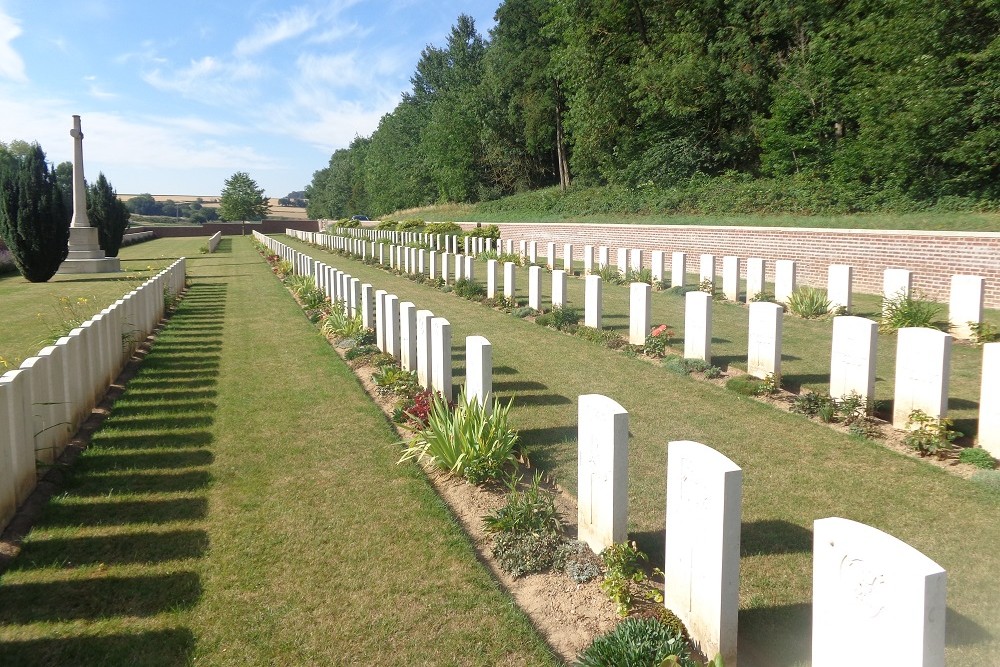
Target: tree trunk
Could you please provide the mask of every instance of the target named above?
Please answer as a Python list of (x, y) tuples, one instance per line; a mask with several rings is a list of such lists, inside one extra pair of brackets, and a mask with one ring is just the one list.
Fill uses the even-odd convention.
[(561, 119), (562, 111), (561, 94), (558, 81), (555, 81), (555, 88), (557, 102), (555, 106), (555, 120), (556, 142), (557, 157), (560, 185), (561, 191), (566, 191), (570, 184), (570, 173), (565, 142), (565, 138)]

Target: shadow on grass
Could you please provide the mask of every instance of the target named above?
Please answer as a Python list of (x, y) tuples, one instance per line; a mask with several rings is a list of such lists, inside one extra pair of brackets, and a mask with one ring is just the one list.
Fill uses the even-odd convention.
[(57, 638), (11, 641), (0, 642), (0, 664), (9, 665), (90, 665), (94, 664), (125, 665), (140, 667), (181, 667), (190, 664), (189, 656), (195, 648), (195, 635), (187, 628), (172, 629), (122, 634), (85, 636), (61, 636)]
[(541, 382), (526, 380), (515, 380), (511, 381), (494, 382), (493, 385), (494, 392), (504, 392), (511, 393), (521, 391), (545, 390), (549, 387)]
[(197, 448), (209, 445), (214, 441), (211, 432), (202, 431), (186, 432), (180, 431), (166, 433), (146, 434), (98, 433), (94, 441), (104, 448), (123, 449), (186, 448)]
[(513, 397), (515, 407), (554, 405), (563, 405), (573, 403), (572, 399), (564, 396), (553, 394), (515, 394)]
[(966, 616), (949, 607), (946, 612), (945, 631), (945, 640), (946, 646), (968, 646), (991, 640), (993, 637), (988, 630)]
[(127, 452), (117, 451), (95, 452), (88, 456), (86, 462), (86, 472), (97, 473), (117, 470), (156, 469), (167, 469), (200, 467), (210, 465), (214, 460), (214, 456), (210, 450), (204, 449), (189, 449), (177, 451), (148, 451)]
[(812, 608), (808, 603), (795, 604), (745, 609), (739, 611), (739, 631), (738, 642), (741, 658), (746, 654), (748, 664), (776, 667), (789, 667), (809, 663), (811, 656), (811, 630)]
[(210, 472), (203, 470), (178, 473), (142, 473), (75, 476), (71, 492), (75, 496), (108, 496), (126, 494), (150, 494), (188, 492), (206, 489), (211, 483)]
[(26, 543), (12, 570), (22, 570), (52, 567), (74, 567), (90, 565), (152, 564), (170, 561), (197, 558), (204, 554), (209, 544), (207, 532), (200, 530), (177, 530), (162, 533), (156, 532), (129, 533), (116, 535), (60, 538), (33, 540)]
[(781, 382), (784, 388), (793, 393), (801, 393), (803, 385), (816, 384), (823, 383), (828, 384), (830, 380), (829, 373), (805, 373), (801, 374), (781, 375)]
[(93, 620), (125, 616), (146, 617), (172, 610), (191, 607), (197, 602), (202, 590), (198, 575), (194, 572), (178, 572), (169, 574), (128, 577), (104, 577), (92, 579), (6, 584), (0, 588), (0, 625), (22, 624), (50, 621), (55, 622), (82, 619)]
[(741, 528), (741, 557), (763, 555), (798, 553), (811, 553), (813, 546), (813, 538), (812, 531), (799, 525), (783, 520), (760, 520), (762, 521), (743, 522)]
[(113, 526), (150, 524), (151, 525), (171, 523), (181, 521), (195, 521), (203, 519), (207, 516), (208, 504), (206, 498), (181, 498), (166, 500), (136, 500), (112, 502), (56, 502), (47, 507), (44, 516), (44, 523), (49, 526)]

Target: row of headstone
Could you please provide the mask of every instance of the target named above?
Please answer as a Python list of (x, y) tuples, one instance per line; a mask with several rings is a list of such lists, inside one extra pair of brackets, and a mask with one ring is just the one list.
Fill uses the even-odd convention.
[(7, 525), (18, 508), (36, 487), (39, 463), (46, 467), (54, 463), (128, 361), (133, 350), (126, 341), (143, 342), (165, 314), (164, 294), (178, 295), (185, 287), (186, 259), (181, 258), (134, 290), (24, 361), (18, 369), (7, 371), (0, 378), (0, 531)]
[[(897, 341), (893, 427), (905, 429), (911, 413), (918, 409), (935, 418), (946, 417), (947, 409), (952, 335), (931, 329), (914, 328), (900, 330)], [(834, 318), (830, 373), (830, 396), (840, 399), (855, 393), (868, 403), (874, 400), (878, 323), (865, 318), (845, 315)], [(783, 308), (779, 303), (749, 302), (749, 312), (747, 372), (755, 377), (780, 376)], [(984, 345), (978, 443), (995, 457), (1000, 457), (1000, 385), (996, 343)], [(711, 362), (713, 296), (700, 290), (686, 293), (683, 357)], [(651, 327), (651, 289), (647, 283), (630, 284), (629, 344), (643, 345)], [(602, 328), (602, 277), (592, 274), (585, 277), (584, 325), (595, 328)], [(967, 276), (955, 276), (952, 303), (959, 304), (962, 296), (976, 295), (968, 317), (981, 320), (983, 279)], [(911, 294), (912, 273), (892, 268), (885, 273), (884, 293), (890, 297)], [(851, 266), (835, 265), (831, 267), (830, 294), (841, 294), (849, 306)], [(776, 270), (777, 283), (785, 297), (795, 291), (795, 261), (777, 261)], [(528, 306), (541, 311), (541, 266), (528, 267)], [(552, 270), (552, 307), (566, 306), (566, 270)], [(512, 298), (516, 292), (516, 264), (507, 261), (503, 273), (503, 296)], [(487, 260), (487, 297), (496, 298), (498, 261)], [(701, 268), (704, 279), (714, 281), (714, 256), (702, 255)], [(749, 259), (747, 276), (756, 275), (763, 290), (763, 260)], [(618, 253), (626, 262), (641, 262), (641, 253)], [(723, 258), (723, 265), (731, 270), (740, 268), (738, 258)], [(961, 289), (963, 282), (972, 283), (973, 290)], [(530, 254), (530, 242), (522, 242)], [(952, 313), (960, 312), (960, 307), (953, 306)]]
[[(304, 275), (310, 275), (332, 304), (341, 304), (351, 317), (360, 315), (364, 327), (374, 329), (379, 350), (394, 357), (404, 371), (416, 371), (419, 385), (453, 401), (452, 335), (450, 322), (446, 318), (434, 316), (433, 311), (420, 309), (412, 302), (400, 302), (398, 296), (373, 286), (322, 262), (317, 261), (274, 239), (255, 232), (257, 239), (275, 253), (288, 258), (294, 267), (302, 267)], [(492, 408), (492, 346), (483, 336), (468, 336), (466, 340), (466, 400), (476, 400), (488, 410)], [(418, 250), (401, 246), (390, 246), (394, 263), (407, 256), (402, 250)], [(311, 242), (321, 245), (335, 242), (330, 239), (318, 238)]]
[[(460, 236), (452, 234), (435, 234), (420, 232), (407, 232), (361, 228), (348, 228), (336, 227), (333, 235), (304, 232), (291, 234), (297, 238), (322, 245), (330, 245), (315, 237), (336, 236), (378, 243), (385, 243), (393, 245), (404, 245), (417, 244), (436, 251), (441, 251), (457, 254), (461, 248), (466, 255), (476, 256), (485, 252), (499, 249), (499, 245), (491, 238), (464, 235)], [(314, 235), (312, 239), (306, 237), (310, 234)]]
[(209, 253), (214, 253), (222, 239), (222, 232), (220, 231), (214, 234), (210, 237), (207, 245)]
[[(943, 667), (946, 605), (946, 571), (916, 549), (874, 527), (835, 517), (814, 521), (812, 639), (813, 665), (834, 665), (843, 662), (843, 638), (851, 637), (851, 655), (864, 656), (864, 663)], [(664, 576), (664, 605), (683, 621), (696, 648), (709, 658), (721, 653), (727, 666), (737, 664), (742, 482), (742, 469), (716, 450), (695, 441), (668, 442), (667, 459)], [(578, 401), (578, 538), (597, 552), (627, 540), (628, 496), (628, 412), (618, 403), (603, 395), (583, 395)]]
[(121, 245), (123, 247), (155, 239), (155, 233), (151, 231), (143, 231), (141, 232), (137, 232), (127, 233), (123, 235)]

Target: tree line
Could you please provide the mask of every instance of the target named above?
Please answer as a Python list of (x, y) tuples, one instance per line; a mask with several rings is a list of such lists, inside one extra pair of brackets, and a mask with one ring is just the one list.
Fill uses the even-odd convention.
[(214, 208), (204, 206), (202, 198), (198, 198), (193, 202), (176, 202), (170, 199), (158, 201), (149, 193), (142, 193), (128, 199), (125, 203), (131, 213), (146, 216), (161, 216), (175, 218), (185, 218), (199, 224), (219, 219), (218, 211)]
[(607, 185), (634, 188), (667, 188), (706, 178), (767, 179), (772, 186), (807, 189), (815, 199), (849, 210), (891, 209), (921, 202), (960, 207), (995, 206), (1000, 197), (1000, 6), (993, 0), (729, 0), (504, 0), (495, 13), (496, 25), (484, 39), (469, 16), (459, 16), (443, 46), (428, 45), (420, 55), (407, 92), (370, 137), (357, 137), (348, 147), (334, 152), (327, 166), (315, 172), (307, 191), (309, 216), (339, 218), (362, 212), (376, 215), (439, 202), (476, 202), (546, 186)]
[[(0, 244), (7, 247), (19, 272), (30, 282), (45, 282), (51, 278), (68, 255), (69, 230), (73, 212), (72, 165), (69, 161), (50, 167), (39, 144), (15, 140), (8, 145), (0, 142)], [(100, 246), (110, 258), (117, 256), (131, 215), (102, 172), (96, 181), (86, 187), (87, 213), (91, 226), (97, 228)]]

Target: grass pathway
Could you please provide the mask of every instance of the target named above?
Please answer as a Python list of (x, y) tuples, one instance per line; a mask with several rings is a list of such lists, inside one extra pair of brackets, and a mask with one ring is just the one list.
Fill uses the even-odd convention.
[[(673, 375), (656, 366), (541, 327), (343, 257), (282, 237), (282, 241), (424, 308), (451, 321), (457, 385), (462, 381), (465, 336), (484, 335), (493, 343), (494, 390), (500, 399), (516, 396), (512, 419), (532, 451), (532, 461), (553, 474), (571, 492), (576, 494), (576, 452), (577, 396), (600, 392), (619, 402), (630, 414), (629, 533), (651, 557), (651, 563), (663, 565), (666, 442), (684, 439), (699, 441), (720, 450), (744, 469), (740, 634), (741, 654), (769, 667), (808, 664), (812, 565), (812, 521), (834, 515), (867, 523), (908, 542), (948, 569), (948, 660), (957, 664), (1000, 664), (1000, 591), (995, 577), (1000, 568), (1000, 496), (917, 460), (901, 455), (701, 381)], [(627, 302), (627, 287), (605, 286), (605, 305)], [(618, 326), (627, 315), (615, 304), (608, 321)], [(571, 303), (583, 303), (570, 292)], [(482, 280), (483, 263), (476, 266)]]
[(548, 648), (475, 558), (468, 541), (422, 475), (412, 466), (398, 466), (394, 432), (353, 376), (246, 242), (237, 238), (227, 252), (190, 264), (192, 288), (120, 401), (79, 462), (67, 491), (52, 501), (10, 569), (0, 578), (0, 664), (215, 665), (313, 664), (418, 665), (553, 665)]

